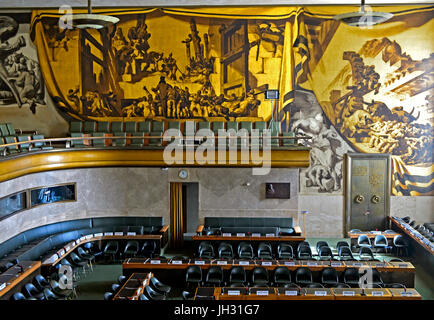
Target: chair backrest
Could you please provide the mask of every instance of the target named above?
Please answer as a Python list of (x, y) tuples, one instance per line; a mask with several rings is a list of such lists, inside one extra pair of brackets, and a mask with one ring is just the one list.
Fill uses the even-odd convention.
[(186, 281), (188, 282), (193, 278), (197, 278), (197, 280), (202, 281), (202, 270), (199, 266), (195, 265), (193, 266), (189, 266), (186, 271)]
[(310, 269), (306, 267), (298, 267), (296, 271), (296, 282), (298, 282), (301, 280), (309, 281), (312, 282), (312, 273)]
[(77, 133), (82, 132), (83, 130), (83, 122), (81, 121), (71, 121), (70, 124), (70, 128), (69, 132), (72, 133), (72, 132)]
[(383, 244), (387, 245), (388, 243), (387, 238), (383, 235), (376, 235), (374, 241), (374, 246), (378, 245), (379, 244)]
[(326, 246), (322, 246), (321, 248), (320, 246), (319, 255), (321, 257), (329, 257), (333, 258), (333, 255), (331, 250), (330, 247)]
[(284, 281), (288, 283), (292, 282), (291, 281), (291, 274), (288, 268), (283, 266), (280, 266), (276, 268), (274, 272), (274, 282), (280, 282)]
[(14, 126), (12, 123), (6, 123), (6, 126), (8, 130), (9, 134), (10, 135), (14, 135), (16, 134)]
[(115, 146), (119, 146), (123, 147), (126, 146), (126, 133), (124, 132), (114, 132), (114, 136), (120, 137), (122, 138), (114, 138)]
[(328, 243), (325, 241), (318, 241), (316, 245), (317, 252), (319, 252), (319, 249), (323, 246), (329, 247)]
[(214, 121), (212, 124), (212, 129), (215, 135), (217, 135), (219, 130), (225, 130), (225, 122), (221, 121)]
[(97, 132), (104, 133), (108, 133), (109, 131), (109, 122), (101, 121), (103, 122), (98, 122), (97, 128)]
[(261, 266), (260, 266), (253, 268), (252, 277), (252, 282), (255, 283), (255, 281), (260, 280), (266, 280), (268, 283), (269, 279), (268, 270)]
[(162, 121), (152, 121), (152, 132), (164, 132), (164, 122)]
[(336, 247), (337, 251), (339, 252), (340, 247), (346, 246), (344, 247), (349, 247), (349, 246), (348, 242), (344, 241), (338, 241)]
[(111, 131), (112, 133), (119, 132), (123, 132), (124, 130), (124, 123), (119, 121), (115, 121), (111, 123)]
[(221, 267), (219, 266), (211, 266), (208, 271), (206, 278), (206, 282), (207, 281), (211, 278), (221, 280), (219, 281), (223, 281), (223, 271)]
[(266, 129), (267, 129), (267, 126), (265, 121), (256, 121), (254, 125), (256, 127), (254, 128), (261, 131), (261, 132)]
[(14, 294), (13, 295), (11, 299), (15, 301), (22, 300), (26, 300), (26, 298), (22, 293), (18, 292), (17, 292)]
[(86, 133), (91, 133), (96, 132), (96, 128), (97, 124), (95, 121), (85, 121), (84, 123), (83, 132)]
[(233, 130), (236, 132), (238, 131), (238, 122), (234, 121), (228, 121), (226, 124), (226, 131)]
[(210, 130), (211, 128), (211, 123), (207, 121), (202, 121), (198, 122), (198, 130), (205, 129)]
[[(47, 144), (43, 141), (37, 141), (39, 142), (34, 142), (33, 145), (37, 148), (45, 146)], [(37, 135), (33, 135), (32, 140), (41, 140), (45, 139), (44, 135), (39, 134)]]
[(149, 121), (142, 121), (144, 122), (139, 122), (138, 127), (138, 131), (141, 132), (147, 133), (151, 132), (151, 122)]
[(370, 238), (366, 235), (359, 235), (357, 241), (358, 245), (363, 244), (371, 245), (371, 243)]
[(353, 258), (353, 256), (352, 252), (350, 248), (345, 246), (341, 246), (339, 249), (338, 254), (340, 257), (349, 256), (352, 258)]
[(337, 284), (338, 282), (338, 275), (336, 269), (335, 269), (331, 267), (327, 267), (323, 269), (321, 276), (322, 282), (323, 282), (327, 280), (334, 280)]
[(130, 133), (135, 133), (137, 130), (137, 122), (133, 121), (127, 121), (129, 122), (125, 122), (125, 132)]
[(230, 283), (237, 282), (246, 282), (246, 273), (244, 268), (239, 266), (235, 266), (234, 268), (233, 266), (230, 272), (229, 281)]
[(4, 123), (0, 123), (0, 135), (4, 137), (9, 136), (9, 132), (6, 124)]

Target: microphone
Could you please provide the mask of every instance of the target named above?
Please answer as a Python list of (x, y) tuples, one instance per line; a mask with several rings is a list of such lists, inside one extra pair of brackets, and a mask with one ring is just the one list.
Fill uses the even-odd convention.
[(19, 264), (17, 265), (20, 269), (20, 273), (23, 273), (24, 271), (24, 269), (22, 265)]

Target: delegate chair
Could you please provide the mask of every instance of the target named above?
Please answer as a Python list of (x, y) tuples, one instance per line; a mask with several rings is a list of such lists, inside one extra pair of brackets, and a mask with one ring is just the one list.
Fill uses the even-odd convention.
[(279, 243), (277, 248), (278, 256), (279, 259), (293, 259), (294, 255), (292, 246), (288, 243)]
[(350, 248), (345, 246), (341, 246), (339, 249), (338, 254), (340, 260), (354, 260), (354, 258), (352, 252)]
[(336, 269), (329, 267), (325, 267), (327, 268), (324, 268), (321, 274), (321, 283), (329, 287), (333, 287), (337, 285), (339, 283), (338, 276)]
[(135, 133), (130, 133), (134, 136), (140, 137), (138, 138), (132, 138), (129, 146), (135, 148), (140, 148), (144, 146), (145, 142), (144, 135), (146, 134), (143, 132), (133, 132)]
[(233, 248), (231, 244), (225, 242), (221, 242), (218, 248), (218, 254), (219, 258), (224, 259), (230, 259), (234, 257)]
[(349, 242), (343, 241), (338, 241), (336, 247), (337, 252), (339, 252), (340, 248), (343, 247), (348, 247), (349, 249), (350, 245), (347, 243)]
[(291, 283), (292, 282), (291, 278), (291, 274), (288, 268), (283, 266), (278, 266), (274, 271), (274, 284), (272, 285), (279, 286), (284, 286)]
[(118, 283), (113, 283), (111, 286), (111, 291), (114, 293), (112, 294), (116, 294), (121, 288), (121, 284), (120, 286)]
[(319, 255), (320, 248), (324, 246), (327, 247), (329, 247), (328, 243), (325, 241), (318, 241), (316, 245), (316, 250)]
[(244, 268), (239, 266), (235, 266), (234, 268), (233, 266), (230, 272), (229, 279), (230, 286), (234, 287), (239, 286), (243, 286), (248, 283), (247, 282), (246, 273)]
[(70, 128), (69, 132), (72, 133), (81, 133), (83, 130), (83, 122), (79, 121), (71, 121), (70, 124)]
[(238, 247), (238, 255), (240, 259), (253, 259), (254, 255), (253, 248), (251, 244), (246, 242), (241, 242)]
[(151, 240), (145, 240), (141, 250), (141, 254), (145, 257), (152, 257), (154, 254), (156, 250), (157, 246), (155, 241)]
[(199, 245), (198, 249), (199, 253), (199, 257), (202, 258), (206, 259), (210, 259), (214, 257), (214, 249), (212, 245), (208, 242), (206, 241), (202, 241)]
[(33, 282), (34, 286), (36, 287), (38, 291), (43, 292), (44, 289), (46, 288), (50, 288), (50, 284), (46, 279), (45, 277), (39, 274), (35, 276), (32, 282)]
[(26, 143), (21, 143), (19, 146), (21, 152), (27, 152), (31, 150), (31, 148), (30, 137), (27, 135), (18, 135), (17, 138), (18, 142), (28, 142)]
[(103, 255), (104, 257), (109, 256), (113, 259), (111, 260), (114, 261), (117, 253), (118, 253), (119, 249), (119, 243), (116, 241), (108, 241), (104, 248), (103, 253)]
[(108, 133), (110, 132), (109, 127), (109, 122), (101, 121), (103, 122), (98, 122), (97, 129), (96, 133), (97, 132), (102, 133)]
[(152, 121), (152, 131), (150, 132), (150, 136), (156, 137), (154, 138), (150, 138), (149, 141), (149, 145), (152, 146), (162, 146), (162, 139), (164, 132), (164, 122), (162, 121)]
[(66, 289), (64, 285), (63, 288), (60, 286), (59, 282), (65, 285), (67, 284), (69, 280), (67, 279), (66, 275), (61, 275), (58, 281), (51, 279), (50, 282), (51, 288), (53, 292), (57, 295), (67, 298), (71, 298), (73, 295), (77, 296), (74, 285), (72, 289), (67, 288)]
[(202, 281), (202, 270), (199, 266), (195, 265), (191, 266), (189, 266), (186, 271), (186, 281), (187, 285), (200, 286), (200, 285)]
[(104, 296), (104, 300), (108, 301), (112, 300), (112, 299), (114, 295), (112, 292), (105, 292)]
[(138, 123), (138, 131), (143, 133), (148, 134), (151, 132), (151, 121), (143, 121)]
[(97, 123), (94, 121), (86, 121), (84, 122), (83, 133), (89, 134), (87, 133), (92, 133), (96, 132), (96, 127)]
[(272, 248), (270, 244), (261, 242), (258, 246), (257, 254), (258, 258), (263, 259), (272, 259), (273, 257), (272, 252)]
[(311, 246), (303, 245), (305, 246), (300, 246), (298, 247), (298, 251), (297, 255), (298, 259), (312, 259), (312, 253), (310, 247)]
[(219, 266), (211, 266), (208, 271), (206, 277), (205, 281), (207, 285), (218, 287), (223, 283), (223, 271), (221, 267)]
[(372, 248), (366, 247), (361, 247), (359, 253), (359, 258), (362, 260), (375, 260), (375, 258), (371, 249)]
[(359, 285), (359, 281), (360, 277), (359, 270), (351, 267), (352, 268), (346, 268), (343, 275), (343, 279), (345, 284), (347, 284), (352, 287), (358, 287)]
[(370, 248), (372, 247), (370, 239), (367, 235), (359, 235), (357, 241), (357, 246), (361, 247), (365, 247)]
[(125, 276), (124, 275), (120, 275), (118, 278), (118, 284), (120, 284), (122, 286), (128, 278)]
[(396, 250), (397, 255), (401, 255), (402, 257), (402, 250), (404, 250), (406, 254), (407, 257), (408, 255), (408, 244), (407, 242), (402, 235), (396, 235), (393, 240), (393, 243), (394, 247)]
[[(218, 137), (219, 133), (219, 131), (221, 132), (225, 132), (225, 122), (221, 121), (214, 121), (212, 124), (212, 128), (213, 134), (214, 132), (216, 146), (218, 147), (219, 143)], [(225, 139), (226, 139), (225, 137), (221, 137), (220, 139), (220, 143), (226, 148), (227, 143), (226, 143)]]
[(87, 260), (90, 265), (90, 266), (93, 271), (92, 264), (95, 260), (95, 255), (91, 254), (92, 253), (87, 253), (83, 248), (79, 247), (77, 249), (77, 253), (79, 257), (85, 260)]
[(129, 122), (125, 122), (125, 131), (126, 133), (135, 134), (137, 130), (137, 122), (133, 121), (127, 121)]
[(262, 286), (260, 287), (268, 286), (269, 281), (269, 277), (267, 269), (263, 267), (256, 267), (253, 269), (251, 281), (254, 286)]
[(127, 242), (125, 246), (124, 251), (123, 253), (125, 258), (130, 257), (134, 257), (139, 251), (139, 242), (134, 240), (131, 240)]
[(160, 282), (155, 276), (150, 278), (150, 286), (158, 293), (166, 295), (170, 293), (171, 289), (171, 287), (161, 282)]
[[(20, 292), (16, 292), (11, 298), (11, 300), (16, 301), (23, 300), (27, 300), (25, 296), (21, 293)], [(32, 298), (32, 300), (37, 300), (36, 298)]]
[(323, 246), (321, 247), (320, 247), (318, 255), (321, 260), (329, 260), (334, 258), (333, 255), (331, 248), (327, 246)]
[(119, 132), (123, 132), (124, 130), (124, 123), (122, 122), (116, 121), (111, 123), (111, 131), (112, 133)]
[[(51, 146), (46, 145), (46, 142), (44, 141), (36, 141), (32, 143), (34, 144), (33, 145), (32, 150), (50, 150), (54, 148)], [(45, 139), (44, 135), (33, 135), (32, 138), (32, 140), (41, 140)]]
[(23, 291), (24, 295), (28, 298), (32, 297), (38, 299), (38, 300), (42, 300), (45, 299), (44, 294), (44, 293), (40, 291), (31, 283), (26, 283), (23, 289)]
[(72, 252), (71, 252), (69, 256), (71, 260), (71, 264), (76, 267), (81, 268), (84, 274), (86, 271), (85, 269), (87, 265), (88, 267), (88, 262), (81, 259), (76, 253)]
[(150, 286), (146, 286), (144, 291), (144, 295), (150, 300), (156, 301), (159, 300), (166, 300), (166, 296), (163, 294), (161, 294), (156, 291)]
[[(10, 145), (12, 146), (7, 146), (6, 148), (9, 154), (13, 154), (21, 152), (20, 151), (18, 147), (18, 145)], [(17, 142), (16, 139), (16, 137), (9, 136), (4, 138), (5, 144), (12, 144)]]
[(375, 252), (378, 252), (378, 249), (384, 249), (387, 254), (389, 247), (387, 238), (383, 235), (376, 235), (374, 241), (374, 247), (377, 251)]
[(306, 267), (300, 267), (296, 269), (295, 278), (295, 282), (299, 285), (307, 285), (313, 282), (312, 273), (310, 269)]
[(101, 132), (94, 132), (96, 133), (92, 133), (92, 137), (97, 137), (101, 138), (101, 139), (92, 139), (92, 143), (94, 147), (105, 147), (105, 139), (103, 139), (101, 137), (104, 137), (105, 133)]
[(126, 145), (126, 133), (124, 132), (114, 132), (114, 136), (119, 138), (114, 138), (113, 141), (113, 146), (120, 147), (125, 147)]
[[(74, 139), (73, 141), (72, 139), (70, 143), (71, 147), (77, 147), (82, 148), (80, 147), (84, 147), (88, 146), (84, 144), (84, 140), (82, 139)], [(71, 133), (71, 138), (82, 138), (84, 137), (83, 133)], [(33, 138), (34, 140), (34, 137)]]

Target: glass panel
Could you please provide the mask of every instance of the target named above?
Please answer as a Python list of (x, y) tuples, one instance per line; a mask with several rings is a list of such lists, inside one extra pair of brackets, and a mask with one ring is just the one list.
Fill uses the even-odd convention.
[(75, 185), (63, 185), (62, 186), (48, 187), (31, 190), (31, 206), (62, 201), (70, 201), (75, 200)]
[(0, 199), (0, 219), (19, 211), (22, 210), (26, 209), (26, 192), (22, 192), (17, 194)]

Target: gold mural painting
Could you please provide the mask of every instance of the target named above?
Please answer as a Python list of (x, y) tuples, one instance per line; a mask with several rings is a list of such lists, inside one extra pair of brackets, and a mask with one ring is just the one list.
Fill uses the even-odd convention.
[[(120, 21), (116, 26), (99, 30), (77, 30), (59, 29), (57, 12), (33, 11), (31, 34), (36, 46), (45, 83), (59, 111), (69, 119), (105, 121), (156, 119), (180, 120), (193, 118), (216, 120), (271, 119), (274, 107), (262, 94), (268, 89), (280, 89), (281, 99), (277, 107), (283, 131), (294, 130), (314, 135), (311, 156), (311, 166), (306, 174), (309, 184), (326, 192), (341, 190), (342, 158), (335, 153), (339, 145), (346, 145), (348, 150), (370, 153), (391, 153), (395, 175), (393, 193), (397, 195), (432, 195), (434, 191), (432, 167), (434, 60), (434, 42), (431, 34), (434, 28), (433, 7), (385, 7), (395, 15), (389, 22), (370, 28), (350, 27), (333, 19), (334, 13), (341, 13), (345, 7), (328, 7), (221, 8), (121, 10), (108, 12), (119, 17)], [(308, 106), (296, 100), (296, 92), (304, 92), (315, 100)], [(310, 107), (319, 104), (318, 111)]]

